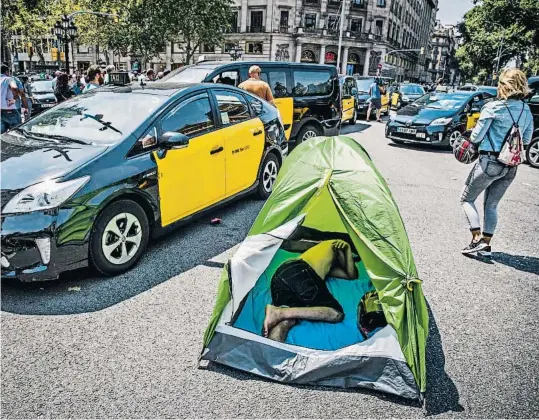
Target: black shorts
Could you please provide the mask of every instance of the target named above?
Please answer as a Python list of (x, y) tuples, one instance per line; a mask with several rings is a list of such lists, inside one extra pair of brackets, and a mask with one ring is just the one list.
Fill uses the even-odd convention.
[(272, 278), (271, 285), (271, 292), (273, 305), (277, 306), (294, 307), (329, 307), (343, 314), (342, 307), (329, 291), (325, 281), (319, 277), (312, 267), (303, 260), (292, 260), (286, 262), (279, 267)]
[(372, 98), (371, 100), (372, 108), (373, 106), (376, 110), (380, 110), (382, 108), (381, 99), (379, 98)]

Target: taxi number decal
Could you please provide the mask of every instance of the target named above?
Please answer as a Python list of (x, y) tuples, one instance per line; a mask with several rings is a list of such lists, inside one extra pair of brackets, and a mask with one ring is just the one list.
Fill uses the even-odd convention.
[(250, 146), (248, 145), (245, 146), (234, 150), (232, 152), (233, 155), (250, 149)]

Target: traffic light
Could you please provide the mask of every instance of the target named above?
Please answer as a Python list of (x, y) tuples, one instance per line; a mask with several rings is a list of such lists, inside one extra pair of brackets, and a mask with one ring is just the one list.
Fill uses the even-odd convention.
[(421, 47), (420, 51), (420, 55), (424, 55), (425, 51), (425, 47)]
[(52, 61), (58, 61), (58, 48), (51, 48), (51, 55)]
[(65, 52), (61, 51), (63, 52), (60, 52), (60, 61), (65, 61)]

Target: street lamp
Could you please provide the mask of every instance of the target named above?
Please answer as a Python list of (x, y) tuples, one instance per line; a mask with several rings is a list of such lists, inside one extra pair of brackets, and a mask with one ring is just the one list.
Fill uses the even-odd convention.
[(61, 21), (57, 21), (52, 30), (53, 35), (57, 37), (59, 41), (63, 42), (64, 46), (64, 50), (66, 66), (66, 70), (69, 75), (70, 70), (69, 61), (69, 43), (75, 39), (77, 35), (77, 28), (68, 16), (64, 15)]
[(242, 47), (238, 44), (236, 44), (229, 49), (229, 54), (233, 62), (241, 58), (243, 53), (243, 51)]

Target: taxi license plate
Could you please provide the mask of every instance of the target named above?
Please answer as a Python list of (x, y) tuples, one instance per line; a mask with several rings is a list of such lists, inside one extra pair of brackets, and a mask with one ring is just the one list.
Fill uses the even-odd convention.
[(56, 104), (42, 104), (41, 106), (44, 108), (50, 108), (54, 106)]
[(418, 138), (423, 138), (423, 140), (426, 136), (426, 134), (421, 132), (417, 133), (416, 136)]
[(417, 130), (415, 129), (400, 127), (398, 127), (397, 130), (397, 132), (408, 134), (416, 134)]

